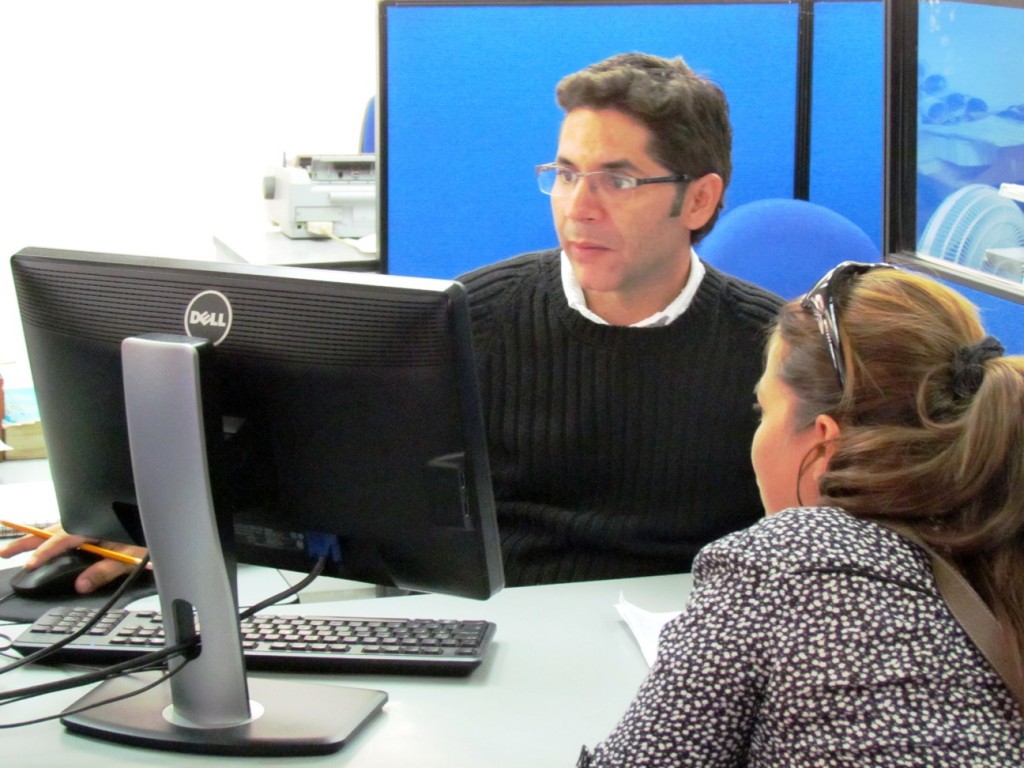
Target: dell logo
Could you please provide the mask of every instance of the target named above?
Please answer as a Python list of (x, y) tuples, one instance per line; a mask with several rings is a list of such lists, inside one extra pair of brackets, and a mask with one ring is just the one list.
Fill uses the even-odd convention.
[(190, 302), (185, 313), (185, 331), (188, 336), (206, 338), (216, 345), (222, 342), (227, 336), (230, 330), (232, 319), (232, 309), (229, 301), (225, 295), (215, 290), (209, 290), (198, 294)]
[(201, 312), (197, 310), (192, 310), (189, 317), (189, 325), (196, 324), (206, 326), (226, 327), (226, 323), (224, 319), (225, 315), (221, 313)]

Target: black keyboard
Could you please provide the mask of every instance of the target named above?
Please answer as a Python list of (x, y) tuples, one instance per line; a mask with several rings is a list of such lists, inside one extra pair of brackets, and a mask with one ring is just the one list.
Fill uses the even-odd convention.
[[(437, 675), (467, 675), (481, 664), (495, 632), (496, 624), (484, 621), (277, 615), (268, 613), (244, 620), (241, 625), (243, 651), (247, 670), (316, 673), (367, 673)], [(49, 664), (109, 665), (134, 658), (165, 646), (161, 615), (154, 611), (110, 610), (89, 632), (40, 661)], [(17, 638), (12, 648), (25, 656), (48, 646), (75, 631), (95, 615), (94, 609), (64, 607), (51, 609)]]

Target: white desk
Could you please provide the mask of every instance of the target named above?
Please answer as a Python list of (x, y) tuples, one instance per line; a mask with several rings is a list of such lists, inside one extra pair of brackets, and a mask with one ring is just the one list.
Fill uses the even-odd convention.
[(259, 230), (241, 229), (226, 235), (215, 235), (213, 240), (218, 260), (261, 265), (281, 265), (343, 269), (359, 271), (378, 271), (380, 266), (378, 254), (362, 251), (350, 244), (327, 238), (291, 239), (275, 228)]
[[(485, 602), (435, 595), (428, 595), (311, 603), (301, 609), (316, 614), (484, 619), (497, 623), (496, 637), (486, 662), (467, 679), (372, 675), (301, 677), (306, 681), (367, 687), (386, 691), (390, 698), (382, 713), (338, 753), (322, 757), (245, 759), (245, 766), (343, 766), (375, 768), (422, 766), (444, 768), (573, 766), (582, 744), (593, 744), (608, 734), (624, 711), (647, 670), (634, 639), (613, 608), (621, 593), (639, 607), (653, 611), (680, 610), (692, 583), (688, 575), (657, 577), (507, 589)], [(201, 766), (240, 760), (135, 749), (70, 734), (56, 721), (3, 732), (4, 754), (19, 756), (22, 765), (74, 767)], [(84, 689), (0, 708), (0, 722), (20, 721), (56, 712), (78, 700)], [(0, 677), (0, 689), (7, 690), (58, 678), (71, 672), (39, 667)], [(295, 612), (298, 606), (284, 606), (280, 611)]]
[(50, 482), (51, 478), (48, 461), (44, 459), (31, 459), (28, 460), (0, 461), (0, 485), (14, 485), (33, 482)]

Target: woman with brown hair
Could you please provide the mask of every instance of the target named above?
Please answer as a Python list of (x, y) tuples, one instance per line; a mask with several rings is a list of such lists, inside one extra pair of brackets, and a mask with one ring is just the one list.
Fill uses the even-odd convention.
[(974, 308), (957, 293), (926, 277), (883, 264), (843, 263), (827, 275), (809, 293), (782, 308), (769, 343), (765, 371), (756, 390), (763, 419), (753, 441), (752, 458), (767, 519), (705, 547), (694, 562), (694, 589), (686, 610), (662, 631), (658, 660), (626, 714), (608, 740), (581, 755), (579, 766), (884, 766), (1024, 766), (1024, 678), (1020, 672), (1024, 644), (1024, 357), (1006, 357), (998, 341), (985, 335)]

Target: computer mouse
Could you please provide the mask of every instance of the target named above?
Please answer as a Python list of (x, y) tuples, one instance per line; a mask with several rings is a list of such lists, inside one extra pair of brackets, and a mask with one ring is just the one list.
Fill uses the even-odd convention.
[(24, 568), (11, 578), (10, 586), (14, 593), (26, 598), (35, 598), (69, 596), (77, 596), (74, 585), (78, 575), (102, 558), (80, 550), (69, 550), (43, 563), (34, 569)]

